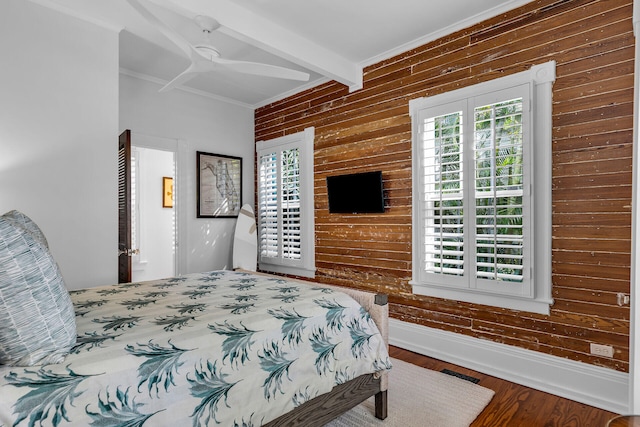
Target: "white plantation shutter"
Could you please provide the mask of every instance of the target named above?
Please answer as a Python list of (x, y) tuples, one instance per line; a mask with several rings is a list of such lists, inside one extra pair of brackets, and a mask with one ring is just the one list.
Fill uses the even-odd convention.
[[(413, 142), (413, 233), (413, 293), (531, 311), (547, 314), (552, 301), (550, 253), (551, 245), (551, 84), (555, 78), (555, 63), (551, 61), (527, 71), (451, 92), (410, 101), (410, 108), (414, 127)], [(534, 188), (539, 189), (534, 201)]]
[(478, 107), (474, 109), (475, 179), (475, 203), (476, 231), (475, 235), (476, 277), (490, 280), (522, 282), (524, 261), (523, 220), (523, 129), (522, 125), (523, 107), (522, 97), (512, 100)]
[(269, 141), (257, 143), (257, 149), (259, 173), (258, 180), (258, 214), (260, 260), (260, 268), (265, 270), (314, 277), (315, 268), (313, 208), (313, 127), (303, 132)]
[(259, 157), (259, 216), (260, 228), (259, 245), (262, 257), (276, 257), (278, 254), (278, 173), (277, 163), (278, 157), (277, 153), (273, 152)]
[(301, 258), (301, 216), (299, 150), (295, 148), (260, 156), (259, 203), (260, 235), (260, 250), (263, 257), (297, 260)]
[(282, 195), (281, 199), (282, 225), (283, 258), (292, 259), (301, 259), (301, 215), (300, 192), (300, 179), (299, 150), (295, 148), (282, 151)]
[(463, 151), (461, 128), (461, 112), (455, 112), (450, 114), (426, 118), (423, 123), (423, 148), (424, 216), (425, 271), (433, 273), (456, 275), (462, 275), (464, 271), (464, 234), (463, 165), (462, 161)]
[[(519, 97), (486, 105), (475, 105), (484, 98), (473, 98), (421, 111), (420, 128), (423, 209), (421, 213), (424, 233), (423, 242), (423, 273), (440, 276), (431, 280), (448, 286), (491, 289), (493, 285), (486, 281), (523, 283), (523, 271), (526, 251), (523, 233), (523, 109), (523, 97)], [(506, 97), (527, 88), (523, 87), (491, 94), (488, 99)], [(514, 293), (526, 293), (521, 287), (511, 286)], [(474, 277), (485, 281), (476, 283)]]

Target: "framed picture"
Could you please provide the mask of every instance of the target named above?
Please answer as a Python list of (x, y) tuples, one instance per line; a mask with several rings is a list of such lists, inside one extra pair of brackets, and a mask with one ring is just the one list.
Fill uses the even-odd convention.
[(241, 208), (242, 196), (242, 157), (237, 157), (197, 151), (197, 218), (220, 218), (237, 217)]
[(163, 193), (162, 198), (162, 204), (163, 208), (173, 208), (173, 178), (169, 177), (163, 177), (162, 188)]

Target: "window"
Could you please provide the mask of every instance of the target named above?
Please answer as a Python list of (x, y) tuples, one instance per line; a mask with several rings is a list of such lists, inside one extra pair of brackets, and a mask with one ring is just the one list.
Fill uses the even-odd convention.
[(555, 62), (551, 61), (520, 73), (443, 94), (410, 101), (413, 129), (413, 292), (419, 294), (547, 314), (552, 303), (551, 292), (551, 86), (555, 78)]
[(259, 234), (259, 267), (264, 270), (307, 277), (315, 277), (315, 262), (313, 192), (313, 152), (314, 128), (308, 128), (301, 132), (268, 141), (257, 142), (258, 174), (258, 212)]

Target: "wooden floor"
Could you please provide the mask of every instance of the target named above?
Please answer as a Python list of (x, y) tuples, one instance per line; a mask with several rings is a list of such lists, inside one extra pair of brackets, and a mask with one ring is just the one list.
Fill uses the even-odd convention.
[(448, 369), (480, 379), (479, 385), (494, 390), (496, 394), (489, 404), (470, 427), (600, 427), (604, 427), (610, 419), (615, 418), (616, 414), (570, 400), (522, 386), (494, 377), (395, 347), (390, 347), (390, 356), (420, 366), (437, 371)]

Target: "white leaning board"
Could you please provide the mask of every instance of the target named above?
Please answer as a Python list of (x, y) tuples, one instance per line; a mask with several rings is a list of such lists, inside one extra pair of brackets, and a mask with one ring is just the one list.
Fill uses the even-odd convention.
[(233, 246), (232, 265), (233, 270), (238, 268), (256, 272), (257, 266), (257, 234), (256, 223), (253, 208), (248, 204), (244, 204), (241, 209), (236, 224)]

